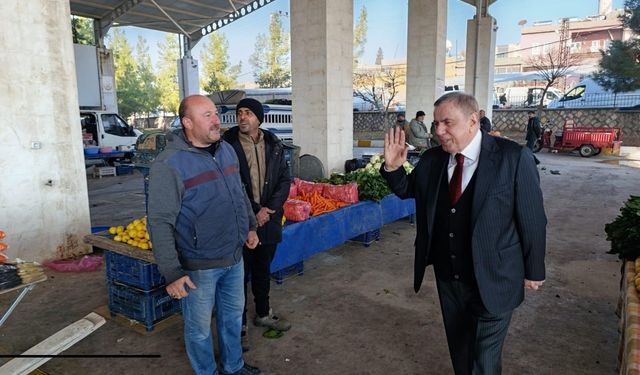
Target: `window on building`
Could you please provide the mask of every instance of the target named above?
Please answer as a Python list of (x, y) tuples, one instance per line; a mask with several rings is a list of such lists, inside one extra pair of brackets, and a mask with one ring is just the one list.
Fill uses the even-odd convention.
[(601, 47), (601, 41), (599, 40), (595, 40), (591, 42), (591, 46), (590, 51), (593, 52), (599, 52), (599, 51)]
[(542, 47), (542, 52), (545, 56), (546, 55), (550, 52), (551, 46), (550, 44), (544, 44)]
[(532, 55), (539, 55), (540, 53), (540, 44), (538, 43), (533, 43), (531, 51)]

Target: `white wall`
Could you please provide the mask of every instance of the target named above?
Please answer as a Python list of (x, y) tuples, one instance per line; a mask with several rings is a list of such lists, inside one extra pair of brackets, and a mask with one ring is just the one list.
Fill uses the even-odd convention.
[[(47, 258), (64, 257), (87, 252), (88, 248), (82, 244), (82, 236), (90, 232), (90, 221), (79, 117), (69, 7), (69, 0), (2, 0), (0, 4), (0, 111), (0, 210), (0, 228), (7, 233), (6, 242), (10, 247), (7, 253), (11, 258), (40, 261)], [(32, 142), (39, 142), (41, 149), (32, 148)]]

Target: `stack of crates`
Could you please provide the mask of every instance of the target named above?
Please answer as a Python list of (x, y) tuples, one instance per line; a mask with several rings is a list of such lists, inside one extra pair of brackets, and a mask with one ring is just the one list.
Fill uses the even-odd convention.
[(105, 258), (108, 289), (108, 306), (112, 315), (121, 315), (129, 319), (137, 321), (143, 325), (150, 332), (158, 322), (181, 311), (179, 301), (170, 297), (165, 290), (165, 281), (159, 272), (156, 264), (148, 262), (110, 251), (105, 251)]

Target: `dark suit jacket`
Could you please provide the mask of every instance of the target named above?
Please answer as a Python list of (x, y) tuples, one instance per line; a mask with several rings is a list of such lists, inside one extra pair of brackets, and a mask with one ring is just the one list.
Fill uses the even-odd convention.
[[(497, 314), (512, 310), (520, 304), (524, 297), (524, 278), (537, 281), (545, 279), (544, 257), (545, 253), (546, 221), (543, 205), (542, 193), (539, 186), (539, 176), (530, 150), (506, 139), (489, 136), (483, 133), (472, 208), (471, 248), (475, 274), (483, 304), (490, 313)], [(415, 197), (416, 201), (416, 222), (417, 234), (415, 243), (414, 288), (417, 293), (422, 283), (431, 247), (437, 198), (440, 190), (442, 174), (447, 172), (449, 156), (440, 146), (425, 152), (416, 167), (408, 177), (402, 168), (393, 172), (380, 171), (393, 192), (401, 198)]]

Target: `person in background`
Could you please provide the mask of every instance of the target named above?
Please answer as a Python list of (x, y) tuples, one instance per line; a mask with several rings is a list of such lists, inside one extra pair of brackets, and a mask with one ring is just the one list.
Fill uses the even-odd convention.
[(439, 146), (440, 144), (439, 138), (435, 136), (436, 130), (436, 122), (432, 120), (430, 130), (431, 137), (430, 142), (431, 140), (431, 146), (434, 147)]
[(433, 265), (449, 351), (455, 374), (500, 374), (502, 367), (502, 349), (514, 309), (523, 302), (525, 289), (537, 290), (543, 285), (545, 278), (546, 219), (538, 173), (530, 150), (504, 138), (493, 137), (479, 130), (478, 105), (473, 96), (458, 92), (445, 94), (434, 103), (434, 120), (441, 145), (427, 150), (409, 176), (402, 167), (407, 155), (404, 132), (391, 128), (385, 136), (383, 166), (379, 169), (392, 191), (401, 198), (415, 198), (417, 235), (415, 242), (414, 289), (417, 293), (422, 284), (426, 266)]
[(238, 157), (240, 168), (240, 175), (257, 221), (259, 244), (255, 249), (244, 248), (245, 289), (245, 305), (241, 335), (243, 350), (249, 350), (249, 345), (246, 302), (247, 296), (247, 283), (250, 279), (256, 312), (254, 325), (281, 331), (288, 331), (292, 325), (285, 319), (273, 313), (269, 302), (270, 282), (270, 266), (275, 254), (277, 245), (282, 240), (282, 229), (283, 205), (289, 194), (291, 179), (285, 157), (282, 143), (272, 132), (259, 128), (264, 119), (263, 106), (259, 101), (251, 98), (244, 98), (236, 105), (237, 126), (226, 131), (223, 138), (231, 144)]
[[(527, 113), (528, 117), (526, 137), (526, 147), (533, 151), (536, 141), (540, 138), (542, 130), (541, 129), (540, 122), (534, 111), (528, 111)], [(540, 163), (538, 159), (534, 154), (534, 159), (536, 164)]]
[(430, 136), (424, 123), (425, 113), (422, 111), (418, 111), (415, 118), (411, 120), (409, 126), (409, 130), (407, 140), (409, 144), (415, 147), (419, 150), (423, 150), (429, 148), (430, 144), (429, 142)]
[(171, 297), (181, 301), (186, 351), (192, 368), (197, 375), (217, 374), (212, 338), (211, 324), (212, 314), (215, 310), (222, 374), (247, 375), (263, 374), (258, 368), (249, 365), (243, 361), (240, 337), (244, 301), (242, 251), (243, 245), (251, 249), (257, 247), (256, 220), (240, 177), (238, 159), (232, 147), (220, 139), (220, 123), (214, 103), (206, 96), (195, 95), (184, 98), (179, 107), (179, 116), (183, 127), (170, 133), (166, 148), (157, 156), (150, 169), (148, 199), (148, 220), (149, 232), (154, 245), (153, 253), (160, 272), (166, 278), (166, 290)]
[(491, 125), (491, 121), (486, 117), (486, 113), (483, 109), (479, 111), (480, 123), (480, 128), (488, 134), (491, 130), (492, 126)]
[(394, 125), (394, 127), (402, 129), (408, 128), (409, 123), (406, 120), (405, 114), (403, 113), (398, 113), (396, 116), (396, 122)]
[(506, 93), (502, 93), (499, 97), (500, 108), (501, 107), (506, 107), (507, 105), (507, 100)]

